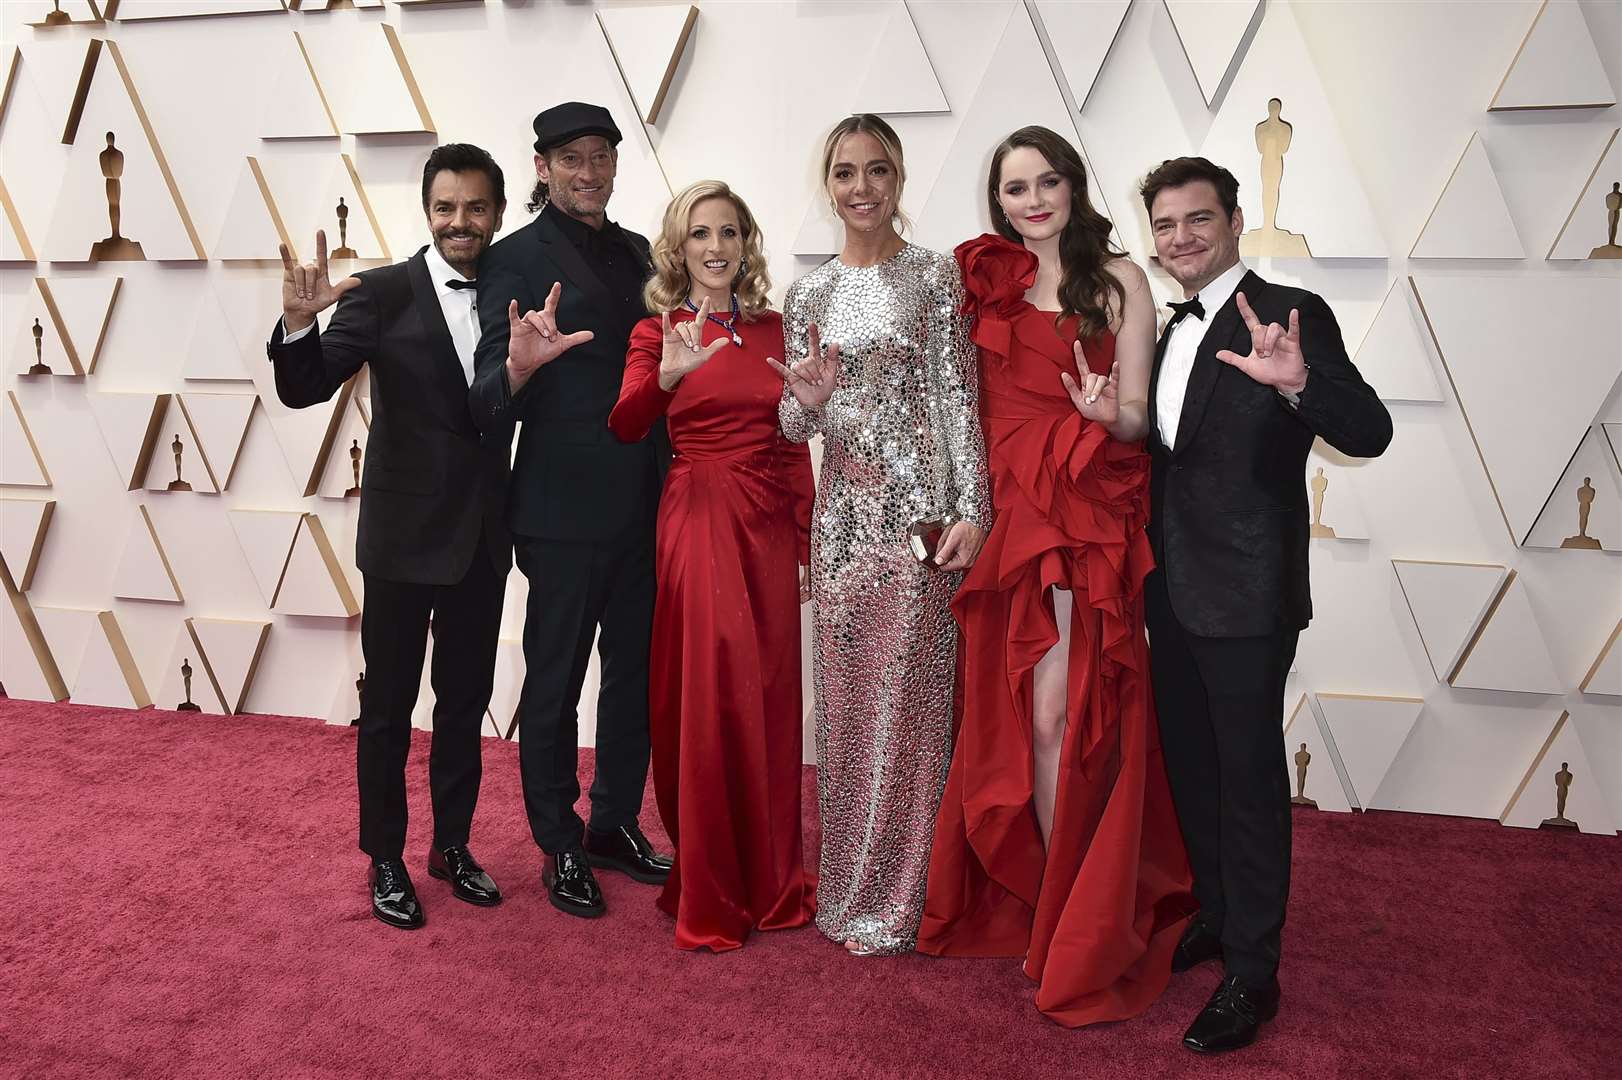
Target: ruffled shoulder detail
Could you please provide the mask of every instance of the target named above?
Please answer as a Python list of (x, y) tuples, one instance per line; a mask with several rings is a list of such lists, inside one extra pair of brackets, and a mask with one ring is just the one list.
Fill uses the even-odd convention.
[(1034, 284), (1038, 263), (1037, 257), (1023, 246), (994, 234), (984, 234), (957, 246), (953, 253), (961, 270), (965, 292), (964, 313), (973, 316), (970, 335), (983, 354), (1001, 364), (1007, 364), (1012, 341), (1012, 319), (1024, 302), (1024, 295)]

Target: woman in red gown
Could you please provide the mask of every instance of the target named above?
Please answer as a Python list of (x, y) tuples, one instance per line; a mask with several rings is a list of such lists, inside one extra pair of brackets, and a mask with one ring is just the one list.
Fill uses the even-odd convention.
[(1059, 1023), (1074, 1026), (1135, 1016), (1157, 999), (1168, 979), (1173, 948), (1195, 904), (1152, 711), (1141, 587), (1152, 558), (1145, 534), (1149, 459), (1142, 448), (1155, 325), (1145, 273), (1110, 245), (1111, 224), (1090, 205), (1082, 161), (1065, 139), (1042, 127), (1015, 131), (995, 152), (988, 180), (990, 210), (998, 230), (958, 247), (981, 366), (981, 403), (996, 514), (992, 533), (952, 605), (963, 631), (963, 703), (955, 750), (936, 832), (919, 950), (944, 955), (1024, 957), (1024, 972), (1038, 983), (1036, 1006)]
[(638, 323), (630, 338), (621, 396), (607, 423), (620, 440), (637, 441), (663, 416), (675, 453), (663, 490), (657, 522), (655, 607), (650, 663), (652, 765), (658, 809), (675, 848), (674, 867), (657, 903), (675, 918), (677, 947), (721, 951), (739, 948), (752, 930), (803, 926), (814, 917), (815, 880), (803, 870), (801, 830), (802, 716), (800, 622), (814, 485), (808, 449), (785, 441), (777, 424), (782, 381), (766, 360), (784, 357), (781, 316), (767, 307), (769, 286), (759, 232), (745, 204), (723, 183), (708, 180), (686, 188), (670, 203), (652, 253), (656, 271), (644, 293), (650, 311), (670, 312)]

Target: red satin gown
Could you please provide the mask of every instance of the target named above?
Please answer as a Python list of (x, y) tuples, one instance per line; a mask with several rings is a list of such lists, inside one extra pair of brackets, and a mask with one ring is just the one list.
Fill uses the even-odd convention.
[[(753, 929), (798, 928), (814, 919), (815, 879), (803, 869), (801, 822), (802, 693), (798, 565), (807, 562), (814, 484), (808, 448), (783, 439), (776, 415), (783, 382), (764, 360), (784, 357), (781, 316), (770, 311), (755, 321), (736, 323), (743, 346), (725, 346), (669, 393), (657, 385), (662, 335), (658, 318), (643, 319), (631, 333), (620, 399), (607, 421), (617, 437), (630, 442), (642, 438), (663, 414), (675, 453), (663, 490), (657, 521), (656, 596), (650, 659), (651, 763), (659, 812), (675, 847), (674, 866), (657, 904), (676, 919), (676, 943), (680, 948), (722, 951), (740, 947)], [(706, 345), (727, 332), (711, 321), (702, 334)], [(683, 311), (672, 322), (692, 319)]]
[[(949, 777), (937, 824), (919, 950), (940, 955), (1026, 957), (1024, 971), (1038, 983), (1036, 1006), (1059, 1023), (1075, 1026), (1136, 1016), (1156, 1000), (1169, 979), (1171, 954), (1194, 907), (1190, 873), (1166, 778), (1151, 698), (1141, 585), (1153, 562), (1146, 536), (1148, 457), (1139, 445), (1125, 445), (1076, 412), (1060, 380), (1060, 371), (1074, 372), (1075, 325), (1024, 301), (1036, 273), (1036, 258), (1021, 246), (988, 235), (958, 247), (981, 360), (981, 403), (996, 514), (991, 533), (952, 605), (963, 634), (963, 705)], [(1033, 805), (1032, 671), (1059, 638), (1051, 589), (1072, 590), (1067, 712), (1050, 845), (1045, 852)], [(1109, 333), (1082, 343), (1089, 370), (1108, 374), (1114, 358), (1115, 338)]]

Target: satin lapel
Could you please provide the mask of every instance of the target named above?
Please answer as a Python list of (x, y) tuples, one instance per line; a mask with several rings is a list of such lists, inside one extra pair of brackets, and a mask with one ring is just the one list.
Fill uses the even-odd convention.
[[(591, 297), (595, 306), (602, 310), (612, 310), (611, 300), (606, 286), (563, 233), (544, 215), (535, 219), (535, 235), (542, 244), (547, 255), (570, 285)], [(543, 295), (536, 301), (545, 301)]]
[(455, 391), (465, 395), (467, 388), (466, 376), (457, 352), (423, 254), (425, 248), (419, 250), (407, 263), (407, 271), (411, 286), (415, 306), (426, 335), (432, 369), (436, 377), (453, 377)]
[(1162, 369), (1162, 363), (1170, 333), (1169, 328), (1161, 334), (1156, 346), (1151, 371), (1151, 382), (1148, 393), (1148, 433), (1153, 445), (1163, 447), (1158, 422), (1158, 385)]
[[(1230, 297), (1214, 318), (1198, 349), (1187, 387), (1178, 424), (1176, 444), (1172, 454), (1182, 453), (1195, 437), (1215, 387), (1228, 365), (1217, 359), (1216, 353), (1226, 348), (1249, 353), (1248, 337), (1234, 297)], [(1235, 292), (1245, 292), (1251, 305), (1265, 283), (1252, 272), (1246, 272)]]

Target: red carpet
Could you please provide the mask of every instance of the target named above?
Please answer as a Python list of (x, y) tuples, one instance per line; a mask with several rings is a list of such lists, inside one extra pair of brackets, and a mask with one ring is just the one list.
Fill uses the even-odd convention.
[[(370, 919), (354, 832), (353, 732), (288, 718), (185, 716), (0, 700), (0, 809), (6, 838), (0, 884), (0, 1076), (59, 1078), (697, 1076), (742, 1080), (825, 1077), (1602, 1077), (1622, 1059), (1622, 844), (1613, 838), (1528, 833), (1485, 822), (1394, 814), (1297, 816), (1296, 877), (1285, 947), (1283, 1014), (1252, 1049), (1216, 1060), (1195, 1059), (1177, 1041), (1219, 976), (1211, 966), (1179, 977), (1148, 1015), (1128, 1023), (1070, 1032), (1040, 1017), (1014, 961), (849, 958), (811, 929), (760, 935), (727, 956), (678, 952), (651, 889), (605, 873), (609, 917), (592, 923), (555, 913), (539, 888), (539, 859), (523, 825), (515, 746), (490, 741), (473, 849), (509, 897), (493, 911), (458, 903), (422, 869), (427, 801), (424, 745), (413, 754), (411, 867), (430, 925), (409, 935)], [(642, 820), (656, 832), (651, 796)]]

